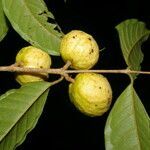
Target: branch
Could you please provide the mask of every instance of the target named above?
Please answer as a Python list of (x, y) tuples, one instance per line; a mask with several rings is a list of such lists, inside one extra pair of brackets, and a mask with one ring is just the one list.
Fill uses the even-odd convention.
[(34, 73), (43, 73), (56, 74), (60, 74), (61, 69), (48, 69), (34, 68), (29, 68), (21, 67), (13, 65), (9, 65), (11, 66), (0, 66), (0, 71), (15, 72), (19, 72)]
[(34, 68), (29, 68), (21, 67), (16, 65), (4, 66), (0, 66), (0, 71), (3, 72), (1, 71), (5, 72), (3, 71), (12, 72), (18, 72), (35, 73), (43, 73), (54, 74), (58, 74), (64, 76), (67, 74), (80, 73), (91, 73), (89, 72), (98, 73), (112, 73), (119, 74), (117, 73), (122, 74), (148, 74), (149, 76), (150, 72), (150, 71), (139, 71), (126, 69), (116, 70), (67, 70), (69, 66), (70, 66), (68, 62), (67, 62), (65, 66), (62, 68), (52, 68), (48, 69)]
[(119, 70), (67, 70), (64, 72), (69, 74), (70, 73), (84, 73), (82, 72), (87, 73), (91, 72), (96, 73), (108, 73), (119, 74), (117, 73), (122, 74), (149, 74), (150, 76), (150, 71), (139, 71), (126, 69), (123, 69)]

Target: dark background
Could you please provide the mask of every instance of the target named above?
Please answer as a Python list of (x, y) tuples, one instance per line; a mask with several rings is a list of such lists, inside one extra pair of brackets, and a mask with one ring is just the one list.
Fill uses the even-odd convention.
[[(61, 0), (45, 0), (48, 7), (53, 13), (63, 32), (66, 33), (74, 29), (82, 30), (90, 34), (92, 34), (98, 43), (100, 48), (106, 48), (106, 50), (101, 52), (100, 60), (94, 69), (119, 69), (126, 68), (126, 65), (123, 59), (119, 44), (119, 41), (115, 26), (126, 19), (132, 18), (136, 18), (146, 23), (148, 28), (150, 28), (150, 13), (146, 1), (129, 0), (119, 1), (113, 0), (113, 3), (107, 0), (103, 1), (95, 0), (90, 1), (82, 0), (68, 0), (66, 4)], [(77, 111), (71, 103), (70, 103), (68, 95), (68, 82), (64, 81), (59, 84), (51, 88), (44, 110), (35, 129), (28, 135), (24, 143), (16, 149), (19, 150), (31, 150), (35, 149), (50, 150), (75, 150), (80, 149), (85, 150), (89, 149), (94, 150), (104, 150), (104, 127), (109, 111), (101, 117), (91, 118), (84, 115)], [(7, 36), (0, 44), (1, 53), (0, 56), (0, 65), (8, 65), (14, 62), (17, 51), (23, 47), (29, 45), (11, 28)], [(139, 76), (135, 83), (135, 88), (149, 114), (150, 114), (150, 105), (148, 97), (149, 95), (150, 79), (148, 75), (139, 75)], [(129, 79), (126, 75), (106, 74), (106, 76), (110, 82), (113, 90), (113, 104), (116, 99), (129, 83)], [(20, 87), (14, 80), (14, 75), (11, 73), (1, 72), (0, 75), (1, 82), (0, 87), (0, 95), (9, 89)], [(145, 56), (142, 65), (142, 70), (150, 70), (149, 52), (150, 44), (149, 39), (142, 47)], [(64, 64), (60, 57), (52, 57), (53, 63), (53, 67), (59, 67)], [(51, 76), (49, 77), (53, 78), (55, 77)]]

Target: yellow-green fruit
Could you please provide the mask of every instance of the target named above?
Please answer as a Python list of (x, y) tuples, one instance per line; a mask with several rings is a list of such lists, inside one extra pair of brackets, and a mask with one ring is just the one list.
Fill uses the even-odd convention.
[(109, 108), (112, 100), (112, 90), (110, 85), (107, 79), (102, 75), (94, 73), (81, 73), (77, 75), (75, 79), (75, 82), (70, 84), (69, 87), (69, 93), (70, 99), (76, 107), (78, 109), (83, 113), (87, 115), (92, 117), (96, 116), (100, 116), (104, 114)]
[[(45, 52), (39, 49), (32, 46), (27, 46), (29, 47), (22, 48), (18, 53), (16, 57), (16, 63), (20, 64), (22, 67), (29, 68), (43, 68), (47, 69), (50, 68), (51, 64), (51, 59), (49, 55)], [(28, 82), (42, 81), (48, 78), (48, 74), (44, 73), (37, 73), (39, 74), (31, 73), (17, 73), (16, 78), (17, 82), (21, 83), (19, 84), (24, 84)]]
[(70, 61), (71, 61), (72, 65), (70, 66), (75, 69), (89, 69), (93, 67), (97, 62), (99, 58), (99, 48), (96, 42), (92, 36), (82, 31), (78, 30), (73, 30), (64, 36), (61, 42), (60, 47), (60, 52), (61, 56), (65, 62)]

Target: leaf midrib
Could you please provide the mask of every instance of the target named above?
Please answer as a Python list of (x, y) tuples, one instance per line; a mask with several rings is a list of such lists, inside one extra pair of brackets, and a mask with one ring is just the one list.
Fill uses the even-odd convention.
[(139, 148), (138, 146), (139, 150), (142, 150), (141, 145), (141, 143), (139, 137), (138, 126), (137, 119), (135, 111), (135, 105), (134, 96), (135, 98), (134, 93), (134, 88), (132, 83), (131, 82), (131, 86), (130, 89), (131, 87), (133, 88), (129, 91), (131, 91), (132, 103), (132, 107), (133, 117), (135, 125), (136, 136), (138, 141), (140, 142), (138, 142), (139, 144), (138, 143)]

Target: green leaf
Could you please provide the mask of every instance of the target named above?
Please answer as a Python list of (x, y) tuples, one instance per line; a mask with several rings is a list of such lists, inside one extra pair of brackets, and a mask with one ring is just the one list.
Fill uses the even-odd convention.
[(5, 94), (0, 97), (0, 150), (12, 150), (14, 149), (24, 141), (26, 136), (35, 126), (42, 112), (48, 93), (48, 88), (50, 87), (50, 83), (46, 82), (32, 82), (34, 83), (30, 83), (23, 86), (19, 89), (15, 90), (11, 90)]
[(105, 142), (106, 150), (149, 150), (150, 146), (150, 121), (148, 115), (145, 110), (145, 109), (140, 100), (134, 89), (132, 84), (130, 84), (119, 97), (111, 111), (107, 120), (105, 128)]
[[(2, 0), (3, 4), (4, 11), (6, 15), (11, 23), (13, 27), (21, 36), (23, 38), (31, 44), (47, 52), (52, 55), (59, 55), (59, 49), (61, 38), (63, 34), (60, 30), (59, 26), (56, 23), (53, 14), (49, 12), (43, 0)], [(50, 20), (50, 22), (47, 21)]]
[(0, 0), (0, 41), (5, 37), (8, 31), (8, 28), (5, 16), (3, 11), (2, 4), (2, 0)]
[[(123, 22), (116, 26), (116, 28), (119, 34), (120, 42), (123, 55), (126, 63), (128, 67), (128, 69), (133, 70), (139, 70), (141, 69), (140, 65), (143, 60), (143, 54), (141, 50), (141, 46), (143, 42), (147, 40), (150, 33), (150, 31), (146, 28), (145, 23), (142, 22), (137, 20), (138, 19), (130, 19)], [(133, 74), (135, 75), (130, 75), (131, 79), (135, 79), (137, 75), (138, 74)]]

